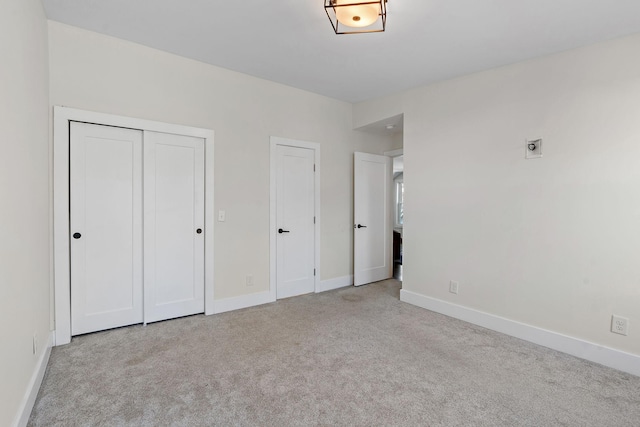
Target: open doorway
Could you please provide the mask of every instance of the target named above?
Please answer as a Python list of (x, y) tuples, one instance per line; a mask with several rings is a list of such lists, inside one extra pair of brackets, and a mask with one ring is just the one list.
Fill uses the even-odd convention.
[(403, 250), (404, 228), (404, 159), (403, 155), (404, 131), (404, 119), (403, 114), (398, 114), (360, 127), (355, 130), (381, 135), (385, 135), (391, 138), (393, 150), (382, 153), (392, 159), (393, 171), (389, 190), (390, 195), (389, 200), (390, 205), (386, 210), (393, 219), (391, 223), (392, 237), (391, 235), (392, 243), (387, 254), (391, 263), (392, 278), (402, 281), (403, 277)]
[(403, 281), (403, 249), (404, 227), (404, 165), (403, 148), (400, 148), (384, 154), (392, 158), (393, 170), (392, 199), (393, 225), (393, 239), (392, 248), (393, 270), (393, 278)]
[(403, 154), (393, 157), (393, 208), (394, 216), (393, 239), (393, 277), (399, 281), (403, 281), (403, 236), (404, 214), (404, 184), (403, 175), (404, 169)]

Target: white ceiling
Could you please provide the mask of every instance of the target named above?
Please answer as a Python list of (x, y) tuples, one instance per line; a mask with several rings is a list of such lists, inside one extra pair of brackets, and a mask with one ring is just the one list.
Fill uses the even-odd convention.
[(350, 102), (357, 102), (450, 78), (589, 44), (640, 31), (640, 0), (388, 0), (387, 32), (356, 35), (335, 35), (320, 0), (41, 0), (50, 19), (113, 36), (258, 77)]

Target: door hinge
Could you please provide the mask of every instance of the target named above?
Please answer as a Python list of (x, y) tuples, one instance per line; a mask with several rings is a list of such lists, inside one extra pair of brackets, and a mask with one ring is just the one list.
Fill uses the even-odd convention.
[(314, 173), (316, 170), (316, 166), (314, 163), (313, 168)]
[(315, 277), (316, 275), (316, 270), (314, 267), (313, 274)]
[(313, 223), (316, 224), (316, 218), (314, 215), (313, 219)]

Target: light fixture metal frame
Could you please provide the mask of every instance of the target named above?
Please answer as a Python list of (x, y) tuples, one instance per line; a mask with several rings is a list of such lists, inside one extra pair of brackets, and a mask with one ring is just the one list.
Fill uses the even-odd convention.
[[(386, 30), (386, 14), (387, 16), (386, 6), (387, 0), (369, 0), (371, 1), (356, 0), (341, 4), (337, 4), (337, 0), (324, 0), (324, 8), (334, 30), (335, 34), (339, 35), (344, 34), (359, 34), (383, 32)], [(358, 27), (351, 27), (340, 23), (337, 18), (337, 13), (336, 9), (343, 7), (358, 6), (362, 6), (364, 5), (379, 5), (380, 9), (379, 18), (371, 25), (360, 30), (356, 29)]]

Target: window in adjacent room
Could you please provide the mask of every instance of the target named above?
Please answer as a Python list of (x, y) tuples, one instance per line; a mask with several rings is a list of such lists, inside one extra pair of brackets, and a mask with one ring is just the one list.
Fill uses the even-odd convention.
[(403, 227), (403, 207), (404, 191), (404, 187), (402, 175), (395, 180), (395, 197), (396, 201), (395, 208), (396, 206), (395, 213), (395, 227)]

